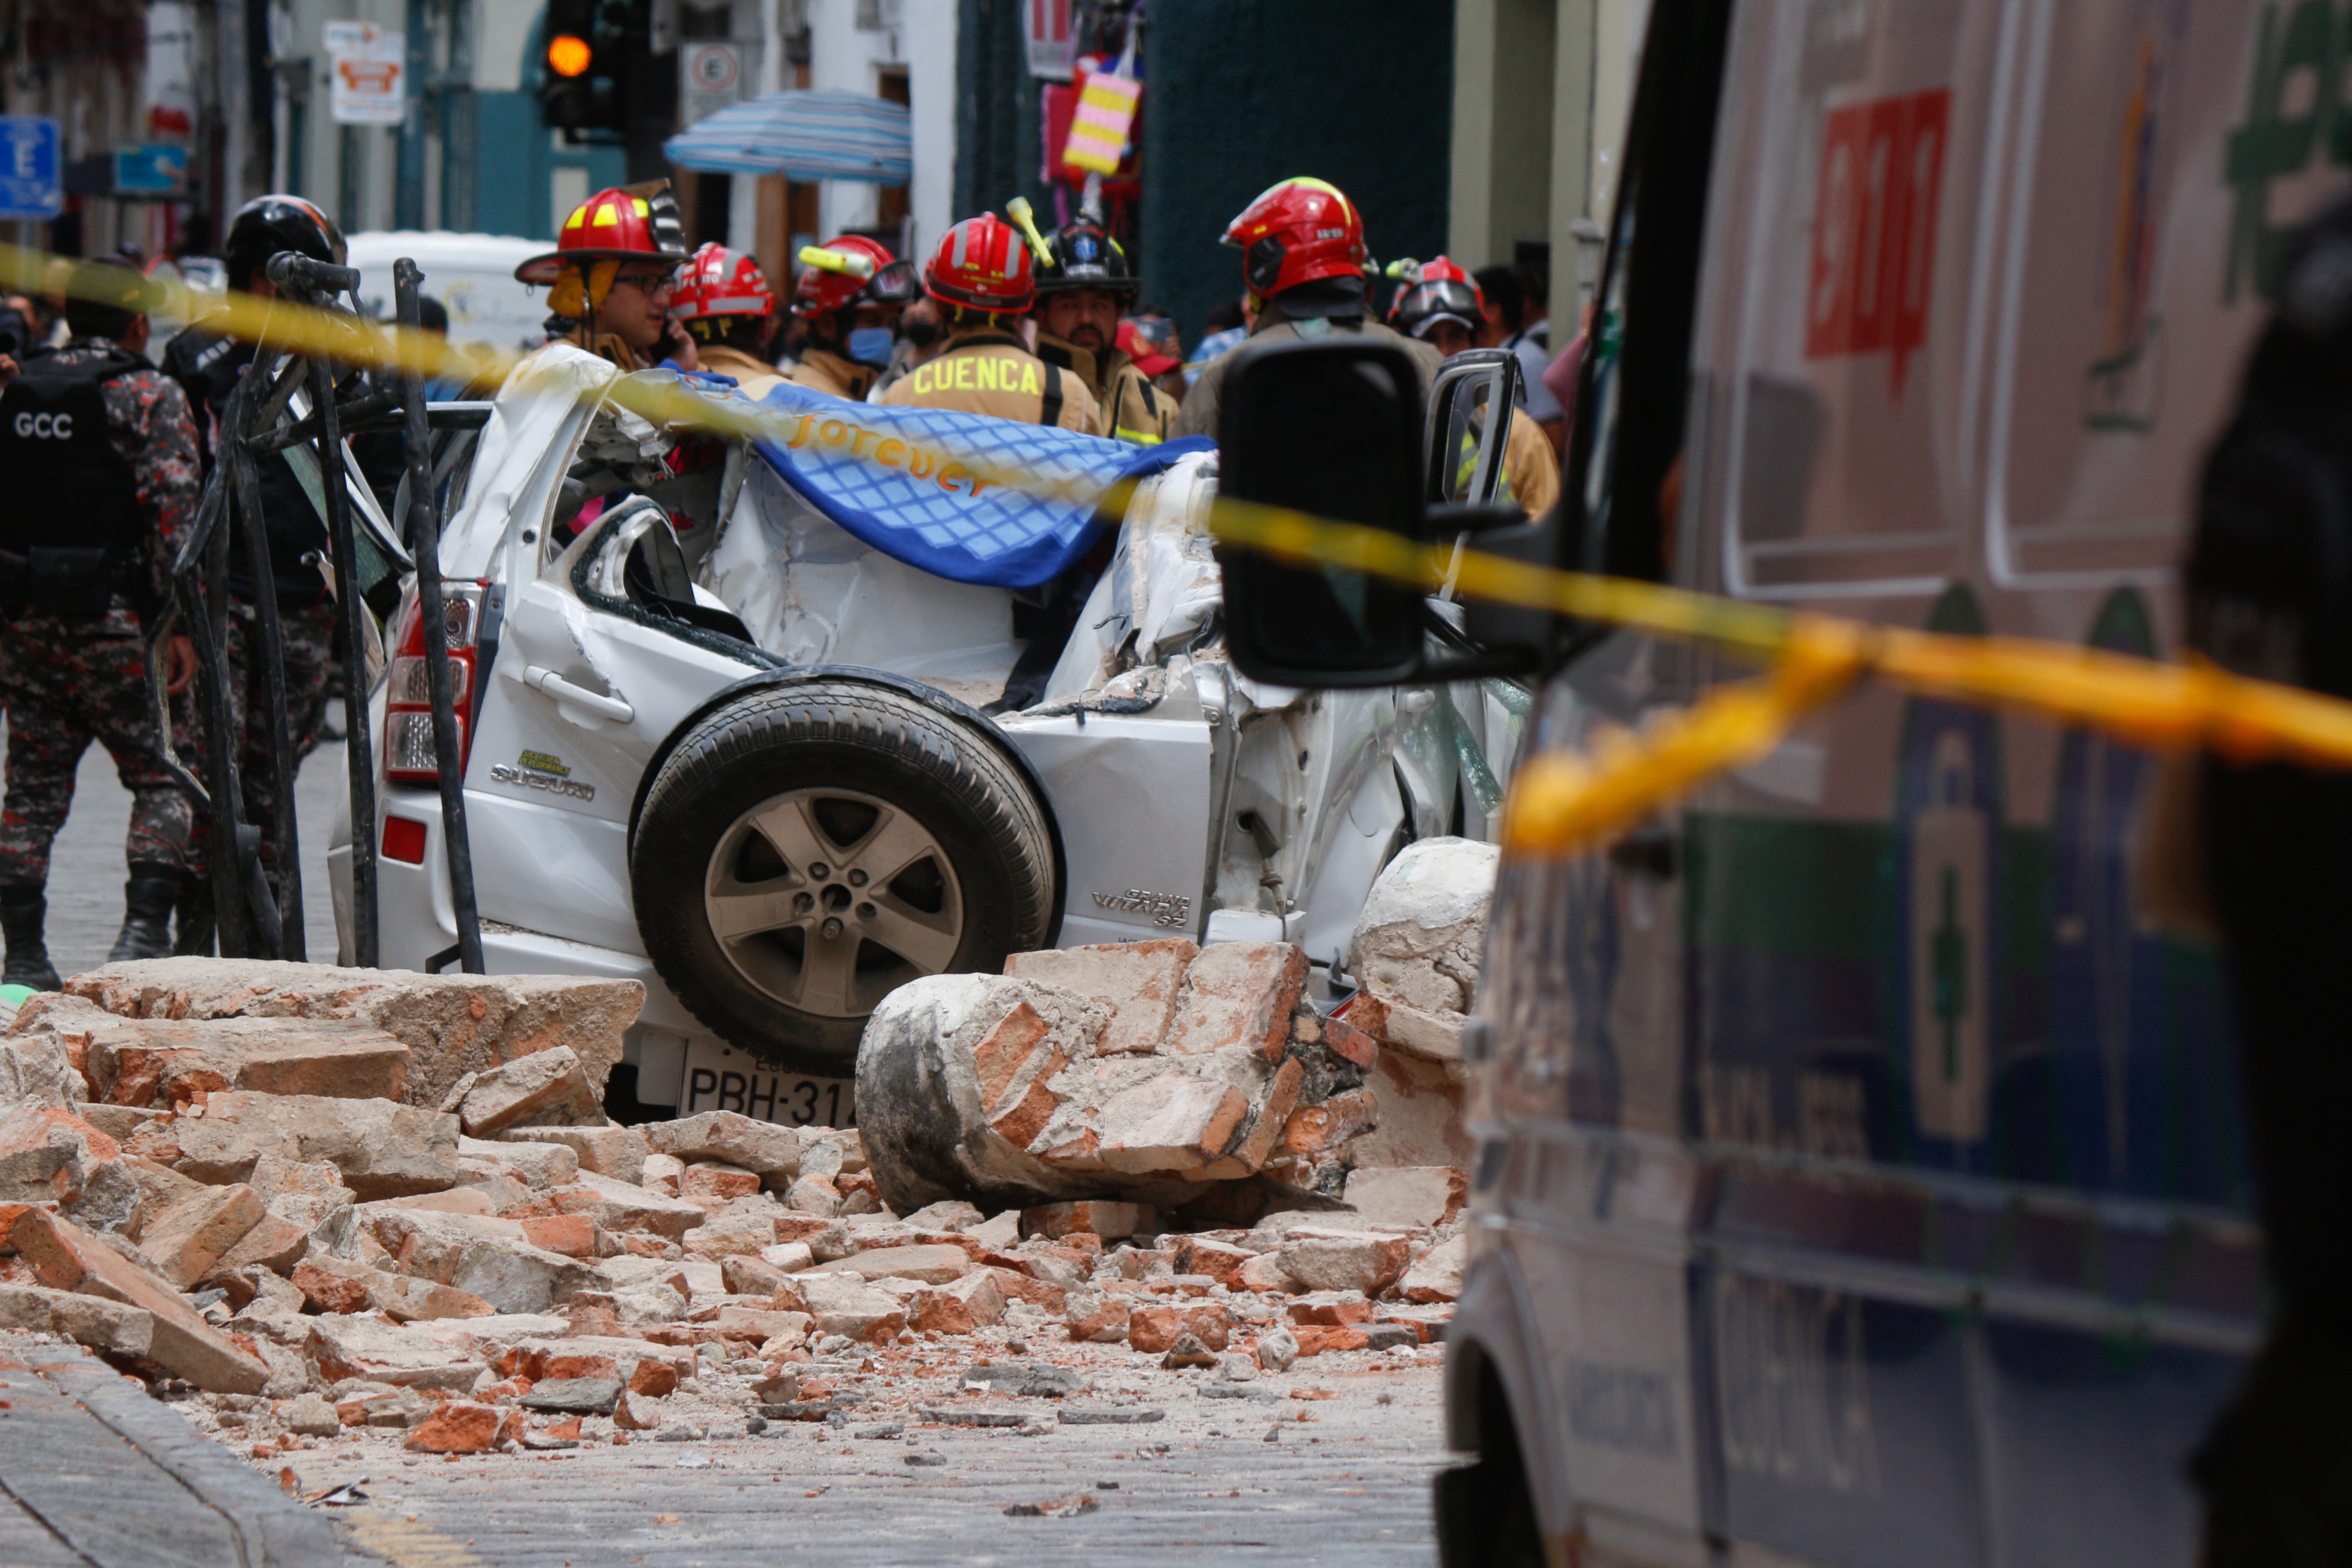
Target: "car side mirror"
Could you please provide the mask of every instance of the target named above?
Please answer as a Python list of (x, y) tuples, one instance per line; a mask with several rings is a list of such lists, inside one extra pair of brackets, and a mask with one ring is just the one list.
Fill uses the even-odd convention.
[[(1220, 496), (1380, 529), (1423, 544), (1526, 522), (1521, 508), (1444, 495), (1426, 488), (1428, 453), (1455, 451), (1455, 411), (1465, 432), (1476, 423), (1469, 489), (1476, 493), (1479, 472), (1499, 473), (1504, 421), (1486, 421), (1485, 407), (1508, 408), (1517, 374), (1483, 356), (1441, 385), (1446, 397), (1425, 421), (1416, 363), (1395, 343), (1350, 335), (1254, 347), (1237, 357), (1223, 383), (1219, 429)], [(1518, 673), (1537, 662), (1534, 647), (1474, 647), (1412, 586), (1338, 566), (1291, 567), (1256, 551), (1220, 545), (1228, 653), (1242, 673), (1270, 683), (1306, 688), (1370, 688)]]
[[(1424, 434), (1419, 375), (1412, 357), (1392, 343), (1354, 336), (1254, 346), (1238, 356), (1223, 383), (1219, 430), (1220, 496), (1373, 527), (1419, 541), (1424, 537), (1422, 450)], [(1420, 664), (1423, 637), (1422, 595), (1412, 587), (1339, 566), (1286, 566), (1256, 551), (1220, 546), (1228, 646), (1237, 667), (1255, 679), (1297, 687), (1378, 686), (1409, 679)]]
[(1427, 426), (1426, 500), (1436, 506), (1484, 506), (1493, 503), (1502, 487), (1509, 417), (1488, 418), (1489, 409), (1512, 410), (1517, 397), (1519, 362), (1508, 349), (1466, 351), (1446, 359), (1433, 384)]

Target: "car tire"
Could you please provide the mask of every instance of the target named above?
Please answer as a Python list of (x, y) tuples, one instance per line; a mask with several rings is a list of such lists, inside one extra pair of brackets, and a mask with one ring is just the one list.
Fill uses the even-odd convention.
[(708, 714), (678, 739), (649, 785), (630, 849), (633, 897), (640, 932), (656, 970), (690, 1012), (727, 1040), (780, 1070), (848, 1076), (867, 1016), (884, 994), (922, 973), (999, 973), (1007, 955), (1048, 943), (1056, 914), (1055, 847), (1045, 811), (1011, 756), (971, 721), (889, 686), (835, 678), (754, 691)]

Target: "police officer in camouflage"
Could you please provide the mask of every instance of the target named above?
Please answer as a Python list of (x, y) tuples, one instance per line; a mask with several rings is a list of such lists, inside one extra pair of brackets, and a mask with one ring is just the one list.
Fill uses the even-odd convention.
[[(156, 957), (170, 952), (170, 918), (183, 882), (193, 809), (161, 762), (141, 621), (163, 604), (169, 565), (194, 516), (200, 485), (195, 431), (184, 394), (143, 356), (152, 287), (131, 267), (98, 262), (76, 268), (65, 316), (72, 337), (63, 348), (28, 357), (0, 395), (0, 468), (9, 500), (0, 510), (0, 698), (8, 717), (5, 813), (0, 813), (0, 932), (5, 932), (5, 982), (53, 990), (59, 981), (43, 943), (49, 848), (70, 807), (79, 760), (94, 739), (107, 748), (133, 802), (127, 840), (126, 917), (110, 959)], [(184, 689), (195, 671), (192, 644), (177, 637), (167, 647), (167, 684)]]
[[(281, 452), (259, 460), (257, 476), (269, 556), (266, 586), (278, 602), (292, 756), (297, 769), (316, 745), (325, 720), (330, 677), (336, 655), (337, 612), (318, 563), (329, 547), (324, 523)], [(261, 591), (240, 551), (232, 561), (228, 645), (235, 725), (240, 732), (237, 766), (243, 820), (261, 827), (260, 858), (275, 889), (283, 890), (276, 868), (283, 835), (278, 821), (268, 713), (247, 695), (262, 689), (250, 656), (260, 648), (253, 605)], [(275, 294), (265, 269), (270, 258), (285, 250), (339, 266), (346, 260), (345, 242), (336, 224), (302, 197), (270, 194), (248, 203), (235, 216), (224, 248), (230, 289), (267, 300)], [(227, 336), (201, 318), (174, 339), (164, 355), (163, 370), (184, 389), (196, 412), (206, 466), (215, 459), (229, 397), (256, 354), (252, 343)], [(208, 833), (199, 820), (194, 871), (200, 871)], [(183, 916), (183, 929), (203, 922)], [(201, 906), (205, 889), (193, 889)]]

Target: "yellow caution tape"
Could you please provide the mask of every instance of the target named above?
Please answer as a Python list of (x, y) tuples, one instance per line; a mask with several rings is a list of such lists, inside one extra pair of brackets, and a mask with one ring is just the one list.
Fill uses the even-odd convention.
[[(1715, 646), (1771, 666), (1760, 679), (1727, 685), (1636, 731), (1603, 731), (1588, 754), (1545, 752), (1522, 764), (1504, 808), (1504, 840), (1517, 854), (1549, 858), (1579, 854), (1720, 773), (1767, 755), (1793, 724), (1868, 676), (1918, 695), (2002, 707), (2099, 731), (2128, 744), (2168, 751), (2204, 747), (2241, 763), (2266, 760), (2352, 769), (2352, 703), (2282, 685), (2232, 676), (2200, 660), (2176, 665), (2040, 640), (1935, 634), (1826, 617), (1620, 578), (1565, 572), (1222, 496), (1211, 501), (1211, 528), (1219, 540), (1299, 563), (1350, 568), (1433, 592), (1449, 581), (1459, 595)], [(384, 372), (464, 380), (509, 372), (523, 356), (459, 349), (436, 335), (236, 293), (215, 297), (157, 279), (166, 297), (153, 311), (268, 347)], [(596, 393), (666, 428), (691, 427), (739, 438), (788, 438), (789, 422), (744, 400), (704, 397), (684, 384), (620, 378)], [(65, 283), (53, 256), (0, 245), (0, 284), (19, 291), (53, 292)], [(1065, 486), (1033, 474), (1000, 470), (977, 477), (1034, 496), (1059, 496)], [(1104, 510), (1122, 510), (1136, 487), (1127, 480), (1091, 499)]]

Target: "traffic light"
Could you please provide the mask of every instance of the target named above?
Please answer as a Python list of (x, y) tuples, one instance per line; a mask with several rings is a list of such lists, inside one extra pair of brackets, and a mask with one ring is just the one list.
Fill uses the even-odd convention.
[(625, 13), (626, 6), (608, 6), (600, 0), (549, 0), (546, 14), (541, 100), (541, 121), (575, 140), (583, 130), (619, 130), (625, 122), (619, 80), (625, 72), (625, 17), (604, 15), (608, 10)]

